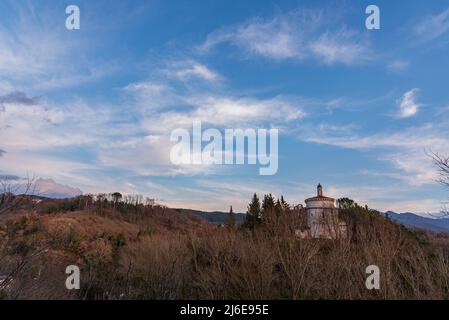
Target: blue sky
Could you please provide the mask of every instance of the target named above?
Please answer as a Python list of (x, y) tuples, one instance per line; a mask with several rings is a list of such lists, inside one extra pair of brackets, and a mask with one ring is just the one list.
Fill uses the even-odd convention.
[[(449, 1), (171, 1), (1, 1), (0, 6), (0, 150), (0, 173), (22, 176), (30, 174), (89, 192), (109, 192), (138, 193), (154, 197), (171, 206), (224, 211), (231, 205), (243, 212), (253, 192), (283, 194), (291, 203), (300, 203), (314, 192), (315, 185), (321, 181), (328, 196), (347, 196), (379, 210), (438, 212), (447, 200), (447, 192), (436, 182), (437, 173), (425, 150), (449, 154), (449, 92), (448, 88), (449, 54)], [(222, 130), (226, 128), (279, 128), (279, 170), (275, 176), (259, 176), (256, 166), (199, 166), (177, 167), (169, 161), (170, 133), (174, 128), (187, 127), (194, 120), (200, 120), (207, 126)], [(65, 29), (65, 7), (71, 4), (79, 5), (81, 13), (81, 30)], [(365, 9), (368, 4), (378, 4), (381, 15), (381, 30), (367, 30)]]

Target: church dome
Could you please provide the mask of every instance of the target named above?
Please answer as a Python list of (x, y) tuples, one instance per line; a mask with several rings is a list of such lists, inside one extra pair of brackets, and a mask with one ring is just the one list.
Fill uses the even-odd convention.
[(323, 193), (321, 184), (318, 184), (317, 189), (317, 196), (309, 198), (305, 200), (306, 206), (308, 208), (333, 208), (335, 199), (333, 198), (324, 196)]

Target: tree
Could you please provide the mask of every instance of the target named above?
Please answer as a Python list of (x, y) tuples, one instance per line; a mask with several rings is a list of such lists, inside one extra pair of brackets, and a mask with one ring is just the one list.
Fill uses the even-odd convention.
[(289, 204), (285, 201), (284, 197), (281, 194), (280, 202), (281, 208), (282, 206), (282, 211), (285, 212), (290, 210), (291, 209)]
[(33, 195), (36, 191), (35, 178), (27, 177), (24, 183), (19, 182), (23, 180), (19, 177), (11, 175), (0, 175), (0, 214), (12, 210), (20, 205), (24, 200), (26, 195)]
[(244, 224), (245, 227), (252, 229), (260, 223), (261, 219), (261, 208), (260, 201), (256, 193), (255, 193), (250, 204), (248, 206), (245, 223)]
[(107, 202), (107, 195), (103, 193), (99, 193), (101, 194), (96, 195), (97, 210), (97, 211), (100, 215), (103, 214), (103, 208)]
[(278, 198), (275, 205), (275, 211), (277, 215), (279, 215), (283, 212), (283, 208), (279, 198)]
[[(440, 155), (436, 153), (431, 153), (430, 156), (433, 160), (434, 163), (438, 169), (439, 173), (439, 177), (438, 182), (442, 184), (444, 186), (448, 188), (449, 188), (449, 157), (445, 157)], [(449, 209), (445, 209), (441, 211), (444, 215), (449, 216)]]
[(343, 209), (347, 209), (356, 206), (356, 204), (353, 200), (346, 197), (341, 198), (337, 199), (337, 204), (338, 208)]
[(113, 199), (114, 207), (114, 211), (118, 202), (119, 203), (120, 202), (122, 198), (122, 194), (119, 192), (115, 192), (111, 194), (111, 195)]
[(154, 198), (146, 197), (145, 200), (145, 205), (148, 206), (154, 206), (156, 204), (156, 200)]
[(118, 202), (122, 199), (122, 194), (118, 192), (115, 192), (111, 194), (111, 195), (113, 199), (113, 201), (117, 203)]
[(264, 211), (266, 212), (269, 210), (273, 209), (275, 206), (275, 202), (274, 198), (271, 193), (266, 195), (265, 194), (264, 199), (262, 205), (262, 216)]
[(227, 223), (227, 226), (232, 229), (233, 228), (235, 228), (236, 224), (235, 213), (233, 211), (232, 204), (230, 207), (229, 215)]
[(440, 183), (447, 187), (449, 187), (449, 157), (443, 157), (436, 153), (431, 153), (430, 157), (431, 156), (433, 160), (439, 171), (440, 177), (438, 180)]

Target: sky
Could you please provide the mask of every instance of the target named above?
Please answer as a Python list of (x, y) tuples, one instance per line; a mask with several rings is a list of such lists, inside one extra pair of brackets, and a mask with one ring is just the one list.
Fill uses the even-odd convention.
[[(79, 188), (85, 193), (112, 192), (143, 194), (172, 207), (227, 211), (231, 204), (235, 211), (244, 212), (253, 193), (283, 195), (289, 203), (303, 203), (304, 199), (314, 195), (316, 184), (321, 181), (326, 196), (349, 197), (378, 210), (416, 213), (437, 212), (445, 206), (449, 192), (436, 182), (438, 173), (427, 153), (434, 152), (449, 156), (449, 1), (123, 1), (14, 1), (2, 0), (0, 4), (0, 176), (34, 176), (54, 182), (55, 188)], [(261, 176), (256, 165), (175, 165), (170, 160), (170, 133), (177, 128), (192, 128), (192, 121), (201, 121), (204, 127), (222, 130), (229, 128), (277, 128), (279, 132), (278, 172), (274, 175)], [(367, 30), (365, 8), (372, 3), (380, 8), (380, 30)], [(80, 30), (66, 29), (67, 5), (77, 5), (80, 10)]]

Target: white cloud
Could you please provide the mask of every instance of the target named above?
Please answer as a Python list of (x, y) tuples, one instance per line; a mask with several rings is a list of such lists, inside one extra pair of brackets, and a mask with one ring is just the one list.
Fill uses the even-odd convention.
[(94, 165), (78, 162), (74, 160), (70, 160), (59, 157), (55, 157), (34, 153), (27, 151), (14, 151), (5, 153), (1, 160), (2, 170), (4, 172), (10, 172), (21, 176), (42, 177), (51, 177), (59, 181), (63, 181), (69, 184), (80, 185), (84, 184), (85, 186), (96, 181), (86, 177), (83, 177), (78, 173), (83, 170), (90, 170), (95, 169)]
[(10, 93), (14, 91), (14, 88), (12, 84), (8, 81), (4, 80), (0, 80), (0, 95)]
[(288, 22), (282, 18), (278, 17), (268, 22), (258, 21), (254, 21), (248, 24), (239, 27), (233, 36), (236, 45), (245, 47), (249, 52), (262, 55), (263, 56), (280, 59), (297, 57), (299, 54), (299, 50), (297, 40), (294, 35)]
[(449, 8), (436, 15), (426, 17), (422, 21), (418, 23), (416, 29), (415, 27), (415, 32), (422, 40), (427, 41), (433, 40), (441, 36), (446, 33), (449, 29)]
[(57, 183), (52, 179), (44, 179), (40, 178), (35, 181), (33, 188), (33, 193), (37, 195), (50, 197), (55, 198), (69, 198), (77, 196), (82, 194), (82, 192), (79, 188), (75, 188)]
[[(169, 140), (171, 129), (182, 127), (189, 129), (194, 120), (201, 120), (207, 125), (222, 128), (233, 128), (237, 126), (245, 128), (280, 126), (305, 116), (301, 103), (298, 98), (278, 96), (264, 99), (247, 96), (236, 96), (226, 93), (214, 92), (197, 87), (188, 87), (184, 81), (193, 77), (215, 82), (220, 76), (204, 66), (192, 60), (185, 60), (178, 64), (168, 63), (171, 73), (163, 73), (161, 78), (129, 84), (122, 89), (127, 93), (124, 105), (91, 105), (80, 99), (55, 104), (40, 98), (31, 98), (22, 93), (16, 93), (0, 96), (0, 131), (2, 138), (0, 148), (6, 151), (8, 156), (2, 157), (2, 164), (8, 167), (9, 171), (23, 174), (28, 168), (39, 176), (56, 178), (63, 181), (69, 176), (76, 181), (84, 176), (80, 172), (112, 169), (137, 175), (158, 175), (162, 176), (184, 174), (207, 174), (216, 169), (209, 166), (193, 166), (185, 167), (172, 165), (169, 158), (171, 144)], [(57, 157), (42, 155), (48, 152), (73, 152), (74, 149), (89, 151), (90, 159), (75, 161), (66, 161), (67, 156)], [(89, 180), (79, 185), (89, 187), (93, 185)], [(59, 160), (61, 165), (55, 165)]]
[(289, 122), (304, 118), (306, 114), (303, 107), (304, 103), (300, 97), (278, 96), (263, 99), (247, 96), (234, 96), (230, 94), (219, 93), (212, 93), (208, 90), (193, 88), (189, 90), (178, 90), (173, 86), (159, 82), (152, 81), (129, 84), (124, 89), (136, 97), (140, 106), (141, 117), (140, 122), (149, 134), (157, 134), (166, 133), (176, 128), (190, 128), (194, 120), (199, 120), (208, 125), (214, 125), (224, 128), (233, 128), (237, 126), (249, 128), (264, 126), (281, 126)]
[[(291, 182), (276, 183), (274, 182), (269, 183), (263, 182), (257, 179), (228, 179), (214, 180), (204, 177), (195, 181), (195, 185), (191, 187), (177, 187), (177, 194), (166, 197), (165, 203), (172, 207), (185, 207), (195, 209), (215, 211), (216, 210), (227, 211), (231, 204), (235, 212), (246, 213), (247, 206), (255, 192), (261, 199), (266, 194), (270, 193), (277, 197), (284, 196), (285, 200), (291, 204), (303, 203), (304, 199), (314, 194), (314, 183), (309, 184), (305, 183)], [(189, 195), (184, 199), (183, 195)]]
[(38, 91), (74, 86), (98, 79), (115, 71), (116, 67), (87, 57), (91, 50), (76, 33), (70, 33), (62, 27), (59, 19), (55, 19), (53, 11), (40, 8), (39, 15), (35, 13), (34, 9), (30, 3), (19, 4), (11, 1), (8, 10), (12, 22), (0, 24), (0, 89), (6, 88), (10, 91), (26, 88), (27, 92)]
[(376, 150), (377, 158), (383, 161), (389, 161), (398, 172), (396, 178), (404, 181), (413, 186), (420, 186), (425, 184), (434, 183), (438, 176), (435, 168), (429, 156), (426, 155), (426, 150), (431, 150), (437, 152), (445, 152), (449, 143), (449, 135), (444, 124), (426, 124), (421, 126), (408, 128), (401, 131), (389, 133), (387, 132), (364, 136), (358, 135), (354, 133), (344, 133), (337, 135), (331, 132), (323, 131), (317, 126), (315, 132), (311, 130), (301, 132), (299, 138), (305, 141), (332, 145), (352, 149), (365, 151)]
[(323, 34), (316, 40), (310, 43), (310, 48), (312, 53), (321, 58), (324, 63), (329, 64), (340, 63), (350, 65), (370, 59), (370, 57), (366, 49), (366, 45), (360, 38), (359, 40), (354, 32), (349, 32), (345, 30), (341, 30), (341, 31), (333, 33), (328, 32)]
[(185, 97), (185, 103), (190, 107), (184, 111), (172, 111), (155, 114), (151, 117), (147, 117), (141, 120), (142, 126), (152, 134), (168, 136), (172, 129), (183, 128), (190, 130), (192, 126), (193, 121), (201, 121), (204, 127), (214, 127), (219, 129), (232, 128), (269, 128), (274, 127), (281, 129), (286, 126), (291, 122), (305, 117), (305, 113), (300, 102), (282, 97), (276, 97), (268, 99), (259, 99), (247, 97), (238, 97), (215, 95), (198, 96), (197, 95)]
[(254, 54), (258, 54), (267, 57), (276, 59), (295, 58), (299, 55), (298, 41), (289, 24), (283, 17), (277, 17), (270, 21), (254, 20), (240, 26), (234, 28), (218, 30), (210, 34), (205, 42), (198, 49), (204, 52), (221, 43), (229, 42), (234, 45), (242, 48), (249, 53)]
[(320, 11), (305, 10), (282, 15), (278, 15), (271, 19), (252, 19), (240, 25), (221, 29), (209, 34), (205, 42), (198, 48), (200, 52), (207, 52), (219, 44), (228, 43), (241, 49), (248, 54), (261, 56), (277, 60), (292, 59), (298, 60), (311, 59), (316, 59), (327, 64), (334, 64), (339, 63), (350, 65), (370, 60), (372, 55), (368, 42), (358, 32), (346, 28), (332, 26), (326, 21), (335, 21), (335, 13), (332, 20), (327, 20)]
[(442, 203), (435, 199), (423, 198), (416, 198), (416, 195), (412, 195), (409, 188), (398, 185), (384, 185), (380, 186), (360, 185), (342, 185), (330, 184), (325, 190), (326, 194), (335, 198), (344, 197), (348, 197), (355, 200), (360, 205), (367, 205), (371, 208), (381, 211), (381, 212), (392, 211), (399, 213), (406, 212), (411, 212), (421, 214), (428, 212), (432, 212), (435, 213), (440, 211), (442, 207)]
[(396, 73), (399, 73), (404, 71), (408, 68), (410, 64), (409, 61), (403, 60), (395, 60), (387, 65), (387, 67), (388, 71)]
[(161, 72), (165, 73), (169, 78), (174, 78), (178, 80), (185, 81), (195, 79), (199, 79), (204, 80), (210, 82), (216, 82), (220, 80), (221, 76), (217, 73), (209, 68), (205, 65), (191, 59), (187, 60), (169, 62), (166, 69)]
[(150, 80), (136, 83), (132, 83), (126, 86), (123, 90), (131, 95), (137, 104), (143, 112), (152, 112), (172, 107), (176, 104), (181, 102), (181, 100), (177, 98), (177, 93), (169, 86), (160, 82)]
[[(148, 175), (203, 175), (226, 169), (222, 167), (202, 165), (186, 166), (176, 166), (172, 164), (169, 158), (171, 147), (173, 143), (169, 141), (171, 131), (178, 128), (191, 129), (194, 121), (202, 121), (203, 128), (214, 127), (219, 129), (232, 128), (269, 128), (273, 126), (280, 128), (295, 120), (302, 119), (305, 115), (301, 100), (294, 98), (281, 96), (264, 99), (259, 99), (252, 97), (236, 97), (218, 94), (214, 95), (195, 91), (175, 94), (173, 88), (167, 87), (160, 87), (153, 82), (149, 83), (144, 82), (128, 85), (127, 88), (138, 89), (139, 103), (143, 106), (147, 105), (144, 99), (149, 99), (150, 95), (162, 88), (164, 93), (163, 109), (154, 109), (149, 100), (150, 108), (139, 108), (136, 115), (139, 119), (137, 126), (142, 134), (138, 136), (126, 136), (114, 143), (108, 144), (99, 150), (98, 159), (102, 164), (110, 167), (121, 168), (125, 167), (137, 174)], [(182, 104), (185, 108), (179, 109), (172, 108), (178, 103)], [(148, 91), (144, 93), (139, 90)]]
[[(295, 182), (289, 181), (265, 183), (258, 180), (248, 179), (244, 181), (235, 179), (213, 180), (205, 177), (195, 181), (197, 185), (188, 188), (179, 186), (175, 187), (175, 193), (164, 195), (164, 202), (171, 207), (184, 207), (202, 210), (217, 210), (226, 211), (232, 204), (234, 211), (244, 213), (253, 194), (257, 193), (260, 199), (265, 194), (271, 193), (276, 197), (283, 195), (286, 201), (291, 204), (304, 204), (305, 199), (315, 194), (315, 188), (317, 181), (307, 181)], [(385, 185), (379, 186), (330, 183), (323, 183), (324, 189), (324, 194), (335, 198), (346, 197), (352, 198), (361, 205), (367, 204), (370, 208), (382, 211), (409, 212), (421, 213), (428, 212), (439, 212), (442, 206), (440, 202), (434, 199), (423, 198), (410, 200), (403, 200), (411, 197), (409, 188), (396, 185)], [(187, 193), (188, 197), (182, 198)]]
[(305, 114), (299, 101), (279, 96), (273, 98), (263, 99), (250, 98), (248, 97), (238, 98), (227, 96), (207, 96), (203, 97), (191, 97), (187, 100), (197, 108), (188, 115), (193, 119), (200, 119), (210, 124), (230, 127), (243, 126), (254, 127), (269, 123), (274, 126), (303, 118)]
[(449, 112), (449, 105), (445, 105), (447, 106), (440, 107), (438, 111), (434, 114), (437, 116), (439, 116), (445, 113)]
[(42, 99), (30, 98), (21, 93), (16, 93), (11, 95), (0, 97), (1, 106), (0, 115), (0, 132), (2, 137), (1, 146), (8, 152), (25, 150), (36, 151), (60, 147), (91, 145), (100, 141), (107, 135), (113, 135), (112, 128), (106, 126), (112, 111), (97, 105), (95, 110), (81, 100), (74, 100), (64, 105), (55, 106)]
[(406, 118), (414, 116), (418, 111), (420, 106), (421, 105), (416, 102), (416, 96), (419, 90), (419, 89), (415, 88), (411, 90), (403, 94), (403, 95), (397, 102), (399, 108), (398, 117), (402, 118)]

